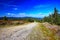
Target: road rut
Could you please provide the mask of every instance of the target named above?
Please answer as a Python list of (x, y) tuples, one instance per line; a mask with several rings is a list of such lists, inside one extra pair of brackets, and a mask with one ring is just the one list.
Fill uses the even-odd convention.
[(24, 25), (14, 27), (6, 28), (0, 28), (0, 40), (26, 40), (26, 38), (31, 32), (33, 28), (37, 26), (37, 23), (35, 22), (33, 23), (31, 23)]

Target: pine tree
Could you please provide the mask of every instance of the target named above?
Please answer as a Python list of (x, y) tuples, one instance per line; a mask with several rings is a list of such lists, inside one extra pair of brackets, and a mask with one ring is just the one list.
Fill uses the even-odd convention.
[(55, 7), (54, 9), (53, 20), (54, 23), (57, 24), (58, 24), (58, 11)]
[(5, 21), (7, 21), (8, 20), (6, 16), (4, 16), (3, 19)]
[(54, 13), (49, 15), (48, 17), (44, 17), (43, 21), (44, 19), (44, 22), (48, 22), (52, 24), (54, 23), (55, 24), (60, 25), (60, 14), (59, 14), (57, 9), (55, 7), (54, 9)]
[(53, 15), (51, 13), (49, 16), (49, 21), (52, 25), (53, 23)]

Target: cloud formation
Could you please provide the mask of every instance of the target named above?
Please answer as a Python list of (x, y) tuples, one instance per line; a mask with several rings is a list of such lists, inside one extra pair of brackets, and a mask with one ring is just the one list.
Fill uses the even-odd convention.
[(11, 13), (7, 13), (8, 16), (15, 16), (16, 14)]
[(39, 13), (35, 14), (31, 13), (30, 14), (22, 13), (12, 14), (14, 13), (9, 13), (6, 15), (14, 17), (41, 17), (48, 16), (43, 13)]
[(47, 4), (45, 5), (39, 5), (33, 7), (35, 8), (45, 8), (51, 6)]

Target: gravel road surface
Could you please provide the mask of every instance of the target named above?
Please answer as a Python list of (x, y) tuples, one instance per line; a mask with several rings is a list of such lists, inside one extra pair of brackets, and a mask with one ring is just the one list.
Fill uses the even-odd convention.
[(25, 25), (23, 25), (12, 27), (4, 28), (0, 28), (0, 40), (26, 40), (26, 38), (31, 32), (33, 28), (37, 26), (37, 23), (35, 21), (34, 23), (30, 23)]

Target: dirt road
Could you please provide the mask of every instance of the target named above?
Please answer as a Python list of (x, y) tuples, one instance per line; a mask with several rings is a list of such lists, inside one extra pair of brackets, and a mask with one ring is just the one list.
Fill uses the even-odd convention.
[(0, 40), (26, 40), (26, 38), (31, 32), (34, 27), (38, 25), (37, 24), (36, 22), (32, 23), (31, 23), (24, 25), (17, 26), (8, 28), (0, 28)]

